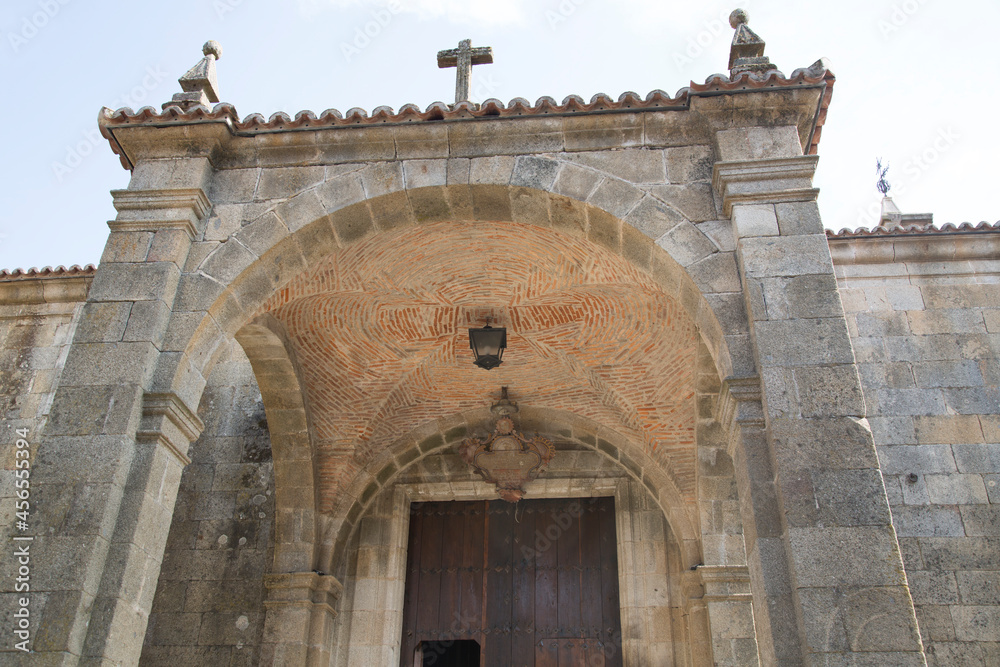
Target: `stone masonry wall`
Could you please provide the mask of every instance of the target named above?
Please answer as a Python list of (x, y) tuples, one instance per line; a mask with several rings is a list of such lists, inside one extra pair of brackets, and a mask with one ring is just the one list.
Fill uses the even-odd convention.
[[(49, 289), (49, 297), (62, 297), (47, 301), (44, 297), (41, 280), (0, 283), (0, 434), (0, 522), (5, 532), (24, 535), (35, 535), (37, 527), (31, 520), (32, 508), (39, 503), (51, 502), (64, 504), (69, 508), (74, 500), (74, 489), (69, 489), (59, 498), (51, 498), (29, 490), (28, 530), (18, 532), (15, 524), (17, 452), (18, 429), (27, 429), (29, 472), (36, 462), (37, 444), (52, 401), (55, 386), (65, 362), (68, 347), (78, 320), (87, 285), (80, 283), (77, 290)], [(13, 650), (17, 639), (9, 629), (16, 627), (14, 620), (5, 614), (2, 618), (4, 630), (0, 643), (0, 652)], [(7, 553), (0, 560), (0, 574), (5, 582), (14, 582), (18, 560)], [(46, 599), (42, 596), (32, 598), (32, 636), (38, 633), (37, 622)], [(4, 598), (22, 597), (10, 592)], [(13, 611), (15, 607), (4, 604), (3, 609)]]
[[(864, 388), (866, 404), (929, 666), (997, 665), (1000, 649), (1000, 413), (1000, 263), (982, 251), (985, 238), (942, 236), (918, 239), (862, 239), (831, 242), (838, 278)], [(963, 254), (974, 258), (960, 261), (952, 258)]]
[(250, 365), (242, 349), (235, 343), (210, 376), (198, 410), (207, 427), (189, 451), (192, 462), (184, 469), (140, 663), (153, 666), (212, 665), (219, 667), (259, 664), (264, 615), (264, 574), (269, 571), (273, 554), (274, 484), (270, 442), (261, 396)]

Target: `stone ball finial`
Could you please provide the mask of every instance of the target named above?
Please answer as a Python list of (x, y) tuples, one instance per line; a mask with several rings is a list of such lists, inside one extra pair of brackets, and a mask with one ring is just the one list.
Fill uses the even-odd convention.
[(737, 8), (730, 14), (729, 19), (730, 26), (734, 29), (738, 28), (739, 25), (744, 24), (748, 24), (748, 14), (745, 10)]
[(220, 44), (214, 40), (208, 40), (203, 46), (203, 54), (206, 56), (213, 55), (216, 60), (220, 59), (222, 54), (222, 48)]

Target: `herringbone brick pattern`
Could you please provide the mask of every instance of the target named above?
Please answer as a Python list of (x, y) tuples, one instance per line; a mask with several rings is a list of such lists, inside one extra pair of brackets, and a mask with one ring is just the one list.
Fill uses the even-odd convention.
[[(517, 223), (442, 223), (380, 234), (334, 254), (278, 292), (263, 308), (286, 323), (306, 385), (318, 447), (324, 507), (342, 485), (379, 450), (426, 421), (489, 405), (501, 386), (509, 386), (512, 398), (535, 406), (570, 411), (622, 432), (638, 442), (671, 472), (682, 491), (694, 487), (694, 377), (697, 343), (694, 327), (675, 300), (660, 291), (649, 277), (620, 258), (586, 241)], [(488, 372), (474, 366), (466, 329), (485, 324), (487, 317), (494, 326), (508, 327), (508, 347), (502, 367)]]

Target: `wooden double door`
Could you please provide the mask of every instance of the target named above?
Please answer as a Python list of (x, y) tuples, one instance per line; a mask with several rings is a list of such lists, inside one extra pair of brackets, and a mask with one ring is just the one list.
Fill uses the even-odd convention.
[[(621, 665), (621, 639), (614, 498), (524, 500), (515, 505), (502, 501), (414, 503), (411, 512), (400, 665), (511, 667), (612, 667)], [(478, 650), (478, 662), (467, 657)]]

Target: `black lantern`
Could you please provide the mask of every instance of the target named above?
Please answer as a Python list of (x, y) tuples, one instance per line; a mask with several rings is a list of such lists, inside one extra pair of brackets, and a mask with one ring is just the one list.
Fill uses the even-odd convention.
[(506, 347), (506, 328), (493, 328), (488, 323), (482, 328), (469, 328), (470, 347), (476, 356), (474, 364), (486, 370), (493, 369), (501, 364), (503, 352)]

